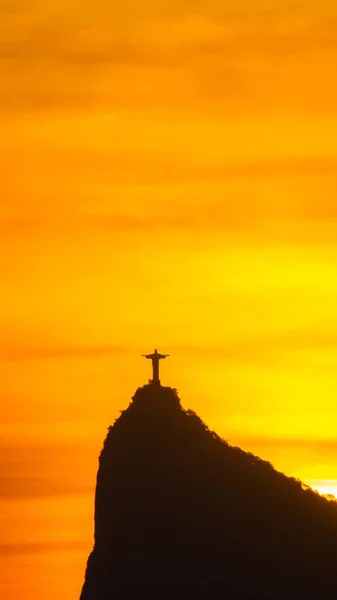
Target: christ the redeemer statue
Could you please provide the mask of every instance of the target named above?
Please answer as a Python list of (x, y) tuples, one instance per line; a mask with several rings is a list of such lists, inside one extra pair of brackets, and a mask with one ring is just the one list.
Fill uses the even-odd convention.
[(153, 354), (145, 355), (141, 355), (148, 359), (152, 359), (153, 373), (153, 378), (151, 383), (154, 384), (160, 385), (159, 372), (159, 360), (164, 359), (170, 355), (165, 355), (158, 353), (157, 349), (156, 348)]

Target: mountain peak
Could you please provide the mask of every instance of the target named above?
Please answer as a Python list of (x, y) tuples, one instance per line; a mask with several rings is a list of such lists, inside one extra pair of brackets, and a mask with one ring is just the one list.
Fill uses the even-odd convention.
[(301, 483), (276, 471), (270, 463), (230, 445), (209, 429), (193, 411), (183, 410), (176, 390), (151, 383), (137, 390), (129, 406), (109, 429), (100, 458), (96, 490), (95, 515), (95, 547), (89, 559), (81, 600), (111, 600), (115, 598), (135, 598), (141, 595), (148, 598), (260, 598), (299, 599), (298, 589), (308, 598), (328, 595), (335, 586), (335, 563), (337, 559), (337, 504), (326, 500)]

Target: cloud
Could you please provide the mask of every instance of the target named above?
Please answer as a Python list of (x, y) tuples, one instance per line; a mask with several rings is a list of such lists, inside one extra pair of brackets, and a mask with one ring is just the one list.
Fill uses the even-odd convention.
[(203, 356), (203, 355), (228, 358), (230, 354), (235, 355), (237, 352), (241, 357), (247, 355), (254, 358), (256, 348), (268, 352), (273, 349), (279, 352), (290, 350), (303, 350), (307, 351), (313, 349), (337, 349), (337, 331), (332, 331), (291, 330), (293, 331), (280, 331), (264, 336), (250, 336), (248, 333), (239, 338), (233, 339), (231, 338), (217, 346), (197, 345), (189, 346), (176, 346), (172, 349), (182, 353)]
[(22, 442), (18, 442), (15, 446), (4, 443), (0, 445), (0, 498), (9, 500), (16, 499), (63, 497), (77, 497), (92, 493), (97, 459), (96, 459), (99, 449), (94, 444), (88, 445), (82, 442), (65, 443), (61, 438), (58, 443), (42, 444), (34, 446), (26, 445)]
[[(85, 3), (19, 3), (12, 9), (2, 2), (0, 9), (1, 69), (8, 84), (0, 90), (1, 102), (8, 108), (45, 109), (126, 105), (136, 108), (144, 104), (163, 106), (183, 105), (188, 109), (192, 103), (219, 97), (229, 105), (231, 101), (247, 103), (254, 98), (264, 105), (272, 98), (281, 106), (283, 98), (294, 101), (305, 98), (314, 81), (320, 81), (322, 88), (336, 99), (332, 82), (326, 76), (326, 69), (335, 64), (337, 49), (335, 32), (336, 10), (329, 0), (323, 0), (318, 9), (303, 1), (299, 4), (274, 2), (266, 6), (264, 2), (238, 2), (234, 11), (226, 2), (172, 3), (170, 7), (162, 0), (155, 3), (143, 3), (141, 8), (132, 0), (118, 6), (101, 0), (96, 4), (92, 0)], [(308, 53), (313, 56), (309, 69)]]
[(328, 373), (333, 372), (335, 365), (319, 361), (320, 352), (333, 351), (337, 354), (337, 332), (325, 333), (310, 331), (279, 331), (267, 336), (251, 337), (246, 333), (240, 338), (234, 338), (227, 336), (227, 341), (222, 341), (220, 346), (197, 345), (189, 346), (173, 346), (172, 353), (178, 356), (193, 356), (199, 359), (207, 358), (209, 360), (214, 358), (218, 366), (220, 360), (223, 364), (223, 368), (226, 369), (234, 364), (240, 365), (259, 364), (275, 365), (281, 370), (292, 365), (303, 365), (307, 359), (307, 355), (314, 351), (317, 362), (313, 358), (315, 370)]
[(335, 463), (335, 457), (337, 457), (337, 442), (329, 439), (306, 439), (302, 437), (298, 439), (286, 437), (285, 438), (272, 436), (268, 437), (267, 432), (266, 435), (262, 437), (253, 436), (248, 438), (246, 437), (241, 439), (237, 438), (236, 443), (241, 444), (246, 447), (248, 445), (252, 445), (264, 448), (275, 448), (281, 450), (286, 448), (289, 452), (298, 450), (306, 454), (309, 462), (313, 452), (317, 453), (322, 458), (330, 462)]
[[(103, 183), (108, 183), (113, 186), (128, 185), (166, 185), (210, 182), (227, 183), (231, 180), (237, 180), (243, 183), (244, 179), (250, 180), (261, 179), (267, 177), (304, 176), (308, 178), (318, 176), (335, 176), (337, 168), (337, 157), (331, 156), (261, 156), (257, 159), (248, 160), (245, 156), (235, 158), (226, 156), (226, 138), (224, 135), (223, 146), (224, 157), (219, 150), (215, 154), (210, 147), (210, 155), (214, 161), (211, 165), (211, 158), (203, 155), (194, 155), (192, 148), (184, 152), (176, 147), (164, 149), (142, 150), (125, 149), (107, 151), (103, 153), (96, 150), (70, 155), (69, 158), (72, 163), (73, 174), (86, 173), (89, 178), (91, 172)], [(326, 203), (332, 203), (327, 198)]]
[[(37, 498), (64, 497), (70, 495), (80, 495), (92, 492), (92, 484), (76, 480), (72, 482), (68, 481), (62, 481), (60, 477), (50, 480), (46, 474), (42, 477), (38, 477), (34, 476), (33, 469), (29, 468), (31, 472), (29, 477), (25, 477), (24, 474), (17, 469), (13, 469), (13, 475), (8, 477), (2, 476), (0, 478), (1, 488), (0, 493), (0, 497), (5, 499), (22, 498)], [(50, 468), (53, 468), (51, 463)]]
[(86, 346), (66, 346), (44, 347), (23, 347), (19, 345), (10, 347), (9, 345), (4, 344), (0, 350), (0, 362), (9, 362), (32, 360), (46, 360), (76, 358), (88, 358), (114, 355), (118, 354), (119, 355), (128, 351), (125, 347), (121, 346)]
[(47, 542), (15, 543), (9, 544), (0, 544), (0, 556), (17, 556), (22, 554), (43, 553), (53, 551), (65, 552), (70, 551), (80, 551), (88, 549), (88, 542), (80, 540), (75, 540), (73, 541), (67, 541), (61, 542), (57, 541)]
[[(266, 48), (275, 53), (287, 53), (287, 41), (294, 44), (296, 48), (316, 43), (337, 45), (334, 34), (334, 20), (337, 14), (330, 2), (324, 0), (316, 11), (303, 2), (294, 7), (292, 3), (273, 2), (267, 9), (264, 2), (255, 2), (253, 8), (248, 1), (238, 2), (234, 10), (222, 2), (175, 3), (169, 9), (163, 0), (153, 3), (143, 3), (141, 9), (131, 0), (117, 7), (101, 0), (95, 3), (91, 0), (85, 4), (72, 5), (35, 2), (29, 6), (18, 3), (15, 11), (10, 11), (4, 3), (0, 9), (3, 23), (2, 54), (4, 58), (20, 58), (43, 61), (55, 59), (77, 65), (119, 64), (124, 65), (151, 66), (184, 64), (188, 58), (194, 61), (200, 60), (200, 54), (213, 52), (235, 61), (236, 56), (257, 50), (265, 53)], [(268, 63), (270, 54), (264, 57)]]

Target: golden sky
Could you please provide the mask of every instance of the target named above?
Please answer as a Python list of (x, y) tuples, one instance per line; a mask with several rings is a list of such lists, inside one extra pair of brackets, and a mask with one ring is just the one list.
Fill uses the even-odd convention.
[(96, 0), (4, 0), (0, 5), (0, 150), (2, 191), (0, 205), (0, 391), (3, 405), (0, 423), (0, 552), (4, 569), (0, 582), (0, 596), (5, 600), (72, 600), (79, 595), (87, 555), (92, 545), (93, 493), (98, 455), (108, 426), (127, 405), (137, 386), (147, 382), (151, 371), (140, 354), (157, 348), (172, 355), (162, 366), (162, 383), (177, 387), (184, 406), (192, 408), (224, 438), (271, 461), (275, 467), (327, 491), (337, 490), (337, 276), (337, 86), (334, 74), (337, 58), (337, 4), (331, 0), (277, 0), (112, 1)]

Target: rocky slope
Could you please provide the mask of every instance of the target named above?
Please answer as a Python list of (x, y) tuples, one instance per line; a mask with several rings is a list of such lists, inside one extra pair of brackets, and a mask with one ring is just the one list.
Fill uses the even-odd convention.
[(183, 411), (175, 389), (148, 385), (137, 390), (132, 402), (109, 430), (101, 455), (97, 479), (95, 513), (95, 545), (88, 562), (81, 600), (104, 600), (138, 598), (221, 598), (231, 600), (242, 598), (290, 599), (334, 597), (336, 588), (337, 540), (337, 503), (326, 500), (297, 481), (278, 472), (268, 463), (251, 454), (230, 446), (213, 432), (191, 411)]

